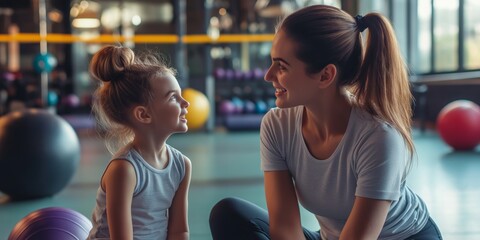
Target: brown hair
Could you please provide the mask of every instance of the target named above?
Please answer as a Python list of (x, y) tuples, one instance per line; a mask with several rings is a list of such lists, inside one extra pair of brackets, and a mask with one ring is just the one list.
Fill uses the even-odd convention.
[(131, 141), (134, 137), (130, 122), (130, 117), (128, 113), (132, 107), (139, 105), (147, 105), (153, 98), (153, 92), (149, 81), (155, 78), (163, 76), (168, 73), (174, 75), (174, 70), (168, 67), (156, 56), (144, 54), (140, 57), (136, 57), (133, 51), (127, 47), (109, 45), (102, 48), (94, 55), (90, 63), (90, 73), (93, 79), (98, 81), (99, 84), (94, 94), (93, 105), (92, 109), (97, 121), (97, 126), (101, 134), (104, 134), (107, 141), (107, 147), (112, 153), (121, 146)]
[[(411, 134), (411, 119), (412, 115), (411, 104), (412, 99), (406, 66), (401, 55), (392, 26), (386, 18), (376, 13), (370, 13), (363, 17), (359, 16), (354, 18), (347, 13), (335, 7), (323, 5), (314, 5), (299, 10), (286, 17), (280, 24), (278, 29), (282, 30), (297, 43), (297, 57), (307, 65), (306, 70), (308, 74), (319, 72), (328, 64), (333, 64), (337, 67), (339, 75), (337, 83), (339, 87), (344, 87), (353, 94), (355, 104), (395, 127), (403, 137), (412, 159), (415, 150)], [(361, 32), (368, 27), (365, 56)], [(408, 168), (412, 165), (410, 160)]]

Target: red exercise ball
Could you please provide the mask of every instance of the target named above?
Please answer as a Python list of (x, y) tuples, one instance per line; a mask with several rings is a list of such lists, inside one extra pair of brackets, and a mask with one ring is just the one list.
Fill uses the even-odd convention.
[(441, 137), (445, 142), (456, 150), (460, 150), (462, 151), (474, 149), (480, 142), (480, 106), (468, 100), (456, 100), (446, 105), (440, 112), (437, 119), (437, 129)]

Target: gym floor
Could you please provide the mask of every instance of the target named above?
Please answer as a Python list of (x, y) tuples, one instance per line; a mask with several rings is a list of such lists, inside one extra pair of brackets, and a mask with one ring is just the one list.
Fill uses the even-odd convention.
[[(259, 135), (258, 131), (229, 133), (222, 131), (212, 133), (194, 132), (175, 135), (170, 138), (169, 143), (191, 158), (193, 166), (193, 173), (189, 201), (189, 219), (191, 240), (204, 240), (211, 239), (208, 222), (209, 212), (213, 205), (222, 198), (232, 196), (242, 197), (265, 208), (262, 173), (260, 169), (259, 152)], [(419, 161), (410, 174), (408, 180), (408, 185), (418, 193), (428, 205), (430, 213), (439, 226), (445, 238), (455, 240), (480, 239), (480, 183), (479, 179), (480, 167), (480, 145), (474, 152), (455, 152), (440, 139), (434, 131), (428, 130), (423, 133), (415, 131), (414, 135)], [(70, 208), (79, 212), (90, 218), (95, 201), (95, 196), (101, 174), (110, 157), (104, 146), (103, 141), (90, 131), (78, 131), (82, 152), (80, 166), (69, 185), (53, 197), (35, 200), (16, 202), (9, 201), (7, 196), (0, 193), (0, 239), (7, 239), (14, 225), (32, 211), (51, 206)], [(307, 228), (318, 229), (318, 224), (313, 216), (302, 209), (302, 223)]]

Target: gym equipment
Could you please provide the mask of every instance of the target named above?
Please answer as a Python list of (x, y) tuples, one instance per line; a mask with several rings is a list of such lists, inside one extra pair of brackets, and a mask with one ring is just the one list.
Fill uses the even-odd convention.
[(226, 74), (225, 70), (222, 68), (218, 68), (214, 70), (214, 77), (217, 79), (224, 79)]
[(32, 212), (23, 218), (15, 225), (8, 238), (8, 240), (35, 240), (54, 239), (71, 240), (86, 239), (92, 227), (91, 221), (86, 217), (80, 213), (71, 209), (59, 207), (48, 207)]
[(244, 103), (244, 113), (248, 113), (247, 114), (251, 113), (255, 113), (256, 106), (254, 102), (250, 100), (245, 100)]
[(210, 106), (209, 102), (207, 98), (204, 94), (197, 90), (190, 88), (185, 88), (182, 93), (183, 97), (191, 104), (188, 108), (188, 112), (186, 116), (187, 122), (189, 129), (194, 130), (198, 129), (204, 126), (208, 118), (210, 110)]
[(231, 101), (232, 101), (232, 102), (235, 107), (235, 113), (239, 114), (243, 113), (244, 108), (244, 104), (243, 100), (238, 97), (233, 97)]
[(235, 70), (234, 71), (234, 79), (237, 80), (242, 80), (244, 79), (244, 75), (242, 70), (237, 69)]
[(59, 96), (58, 98), (58, 94), (54, 91), (48, 91), (47, 100), (48, 107), (49, 106), (56, 106), (58, 102)]
[(79, 107), (81, 102), (80, 103), (80, 99), (77, 95), (73, 94), (69, 94), (61, 99), (61, 101), (62, 105), (67, 107), (74, 108)]
[(269, 98), (267, 101), (267, 106), (269, 109), (277, 107), (276, 106), (276, 99), (274, 98)]
[(253, 76), (253, 71), (251, 70), (246, 70), (244, 73), (244, 79), (247, 80), (251, 80)]
[(253, 75), (254, 79), (261, 80), (265, 79), (264, 78), (264, 74), (265, 74), (264, 70), (263, 70), (260, 68), (255, 68), (253, 71)]
[(65, 187), (71, 180), (78, 167), (80, 159), (80, 147), (79, 140), (73, 128), (64, 119), (45, 110), (35, 109), (28, 109), (24, 111), (11, 112), (0, 118), (0, 190), (9, 196), (13, 200), (31, 199), (51, 196), (55, 194)]
[(268, 107), (266, 102), (262, 100), (257, 100), (255, 103), (255, 109), (256, 113), (260, 114), (264, 114), (268, 111)]
[(228, 80), (233, 80), (235, 76), (235, 73), (233, 69), (227, 69), (225, 72), (225, 78)]
[(38, 73), (45, 72), (49, 73), (56, 67), (57, 63), (57, 59), (52, 55), (48, 53), (40, 54), (42, 53), (35, 55), (33, 62), (33, 66), (34, 70)]
[(223, 115), (228, 115), (236, 113), (236, 106), (229, 100), (222, 100), (219, 104), (218, 108), (219, 112)]
[(264, 115), (256, 114), (247, 114), (243, 115), (228, 115), (224, 117), (223, 122), (224, 126), (230, 131), (248, 131), (253, 130), (258, 131), (260, 128), (261, 123), (263, 116)]
[(437, 129), (440, 136), (445, 142), (456, 150), (464, 151), (474, 149), (480, 142), (480, 106), (468, 100), (456, 100), (446, 105), (440, 112), (437, 118)]

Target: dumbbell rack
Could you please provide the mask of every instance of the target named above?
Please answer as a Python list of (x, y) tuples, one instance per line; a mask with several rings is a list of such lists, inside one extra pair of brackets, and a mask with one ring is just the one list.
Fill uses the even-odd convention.
[(230, 69), (226, 69), (223, 74), (214, 74), (215, 84), (215, 96), (216, 120), (217, 126), (221, 126), (230, 131), (235, 131), (258, 130), (260, 126), (263, 115), (271, 108), (275, 106), (274, 89), (271, 84), (263, 80), (265, 70), (255, 69), (255, 73), (245, 71), (243, 72)]

